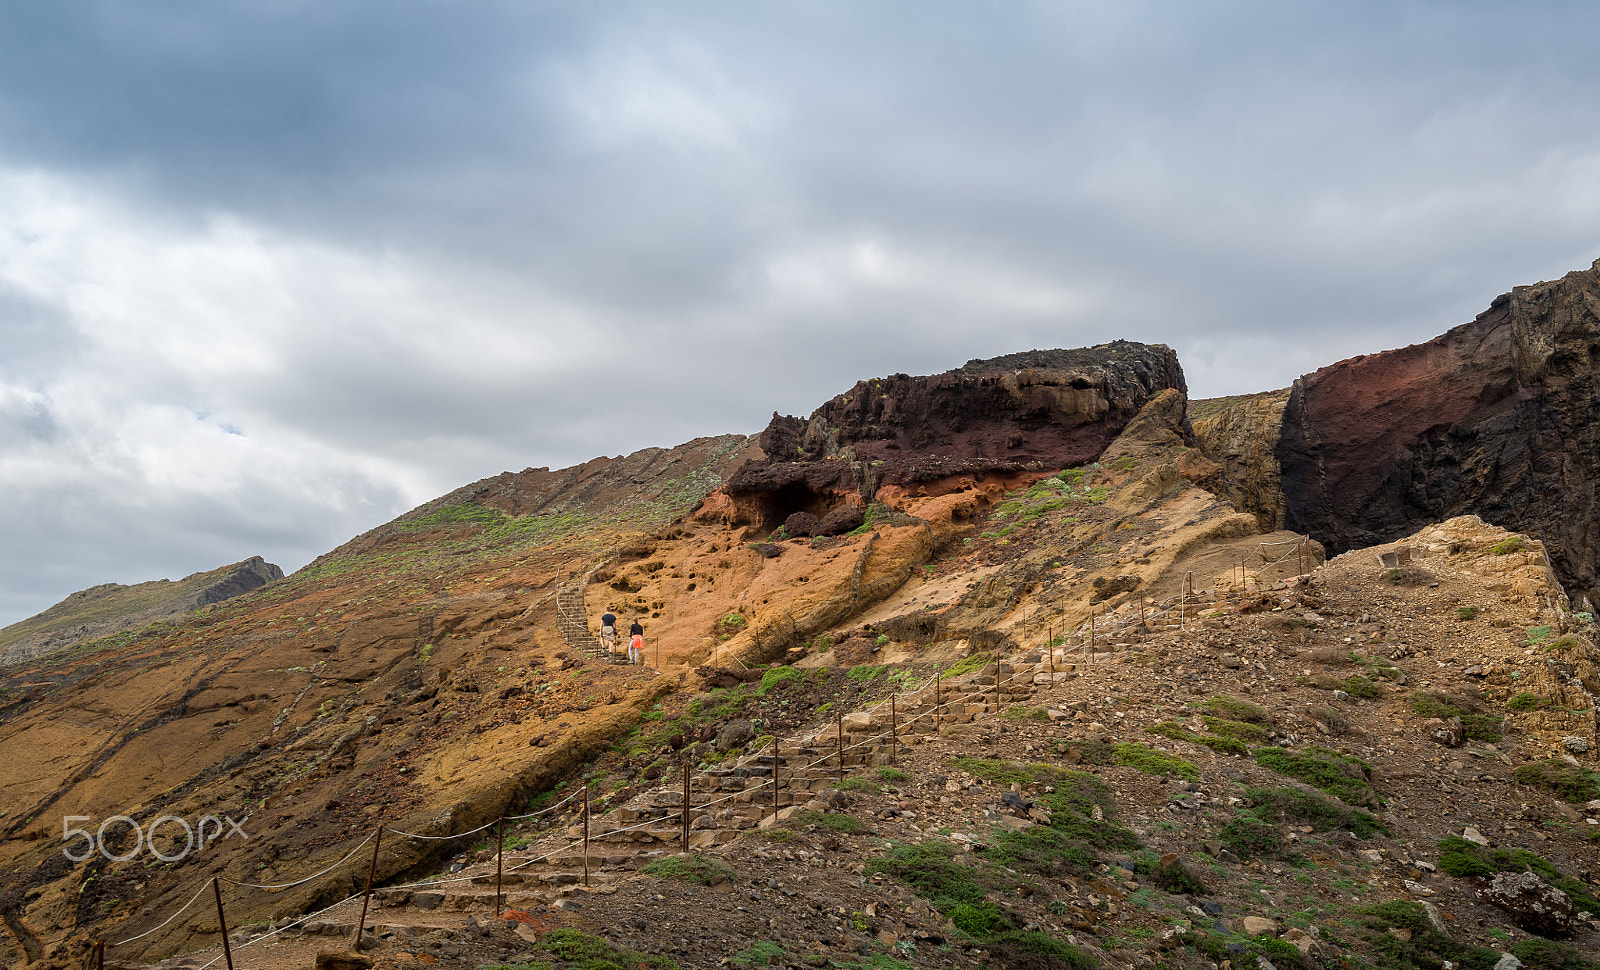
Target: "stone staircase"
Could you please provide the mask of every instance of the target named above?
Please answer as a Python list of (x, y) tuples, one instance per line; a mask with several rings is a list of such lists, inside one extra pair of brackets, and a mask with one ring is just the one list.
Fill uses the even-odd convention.
[[(846, 715), (799, 736), (742, 756), (730, 764), (695, 771), (690, 779), (689, 848), (702, 850), (733, 842), (746, 830), (778, 823), (802, 811), (828, 811), (844, 804), (837, 782), (896, 761), (900, 748), (926, 743), (947, 725), (970, 723), (1031, 699), (1038, 685), (1076, 677), (1070, 664), (1000, 663), (897, 698), (892, 717), (889, 705)], [(526, 909), (540, 905), (562, 906), (565, 895), (586, 880), (589, 893), (607, 893), (643, 865), (680, 852), (684, 838), (682, 781), (641, 794), (626, 804), (590, 818), (586, 861), (582, 824), (573, 824), (537, 843), (504, 852), (501, 908)], [(438, 884), (374, 890), (368, 930), (377, 937), (403, 938), (438, 927), (459, 925), (462, 913), (492, 913), (496, 902), (496, 863), (493, 850), (482, 850), (465, 869), (440, 878)], [(303, 926), (305, 934), (353, 935), (359, 906), (344, 905)]]
[(585, 589), (589, 580), (587, 575), (559, 589), (556, 595), (556, 603), (558, 614), (558, 629), (569, 650), (595, 659), (606, 660), (613, 663), (626, 663), (626, 653), (608, 653), (597, 634), (589, 630), (585, 599)]

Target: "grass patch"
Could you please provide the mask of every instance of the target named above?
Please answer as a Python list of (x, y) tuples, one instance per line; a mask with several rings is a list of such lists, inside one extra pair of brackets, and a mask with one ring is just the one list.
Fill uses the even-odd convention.
[(1266, 710), (1260, 706), (1251, 702), (1225, 695), (1219, 695), (1206, 701), (1191, 705), (1207, 710), (1218, 717), (1236, 721), (1266, 726), (1272, 724), (1272, 719)]
[(877, 769), (876, 774), (879, 780), (885, 782), (900, 782), (908, 780), (910, 776), (905, 772), (893, 767), (885, 766)]
[[(1491, 970), (1499, 960), (1499, 952), (1459, 942), (1435, 931), (1421, 904), (1407, 901), (1391, 901), (1363, 909), (1356, 916), (1361, 938), (1369, 947), (1378, 970), (1434, 970), (1448, 961), (1461, 970)], [(1401, 939), (1390, 933), (1391, 929), (1409, 931), (1409, 939)]]
[(1131, 767), (1144, 773), (1159, 776), (1173, 776), (1192, 781), (1199, 780), (1198, 767), (1182, 759), (1137, 742), (1124, 742), (1113, 745), (1113, 761), (1116, 765)]
[(1507, 709), (1516, 712), (1529, 712), (1541, 710), (1552, 706), (1549, 700), (1536, 694), (1528, 692), (1518, 692), (1507, 701)]
[(1600, 914), (1600, 903), (1584, 883), (1567, 875), (1545, 859), (1524, 850), (1483, 847), (1459, 837), (1450, 837), (1437, 842), (1441, 852), (1439, 868), (1449, 874), (1461, 878), (1490, 878), (1497, 872), (1532, 872), (1568, 895), (1575, 910)]
[(1476, 618), (1479, 610), (1474, 606), (1469, 605), (1458, 607), (1456, 613), (1458, 620), (1465, 621), (1469, 621)]
[(1370, 805), (1376, 803), (1377, 797), (1370, 784), (1371, 766), (1362, 761), (1321, 746), (1310, 746), (1300, 751), (1292, 752), (1277, 748), (1256, 748), (1251, 753), (1255, 761), (1264, 767), (1303, 782), (1352, 805)]
[(1569, 944), (1543, 939), (1527, 939), (1515, 945), (1511, 951), (1523, 964), (1526, 970), (1600, 970), (1600, 962), (1586, 959), (1577, 949)]
[(813, 825), (820, 829), (849, 834), (857, 834), (865, 831), (866, 827), (856, 816), (843, 813), (828, 813), (816, 811), (803, 811), (790, 818), (785, 824), (793, 829)]
[(1518, 552), (1524, 547), (1525, 539), (1521, 536), (1512, 536), (1491, 546), (1490, 553), (1496, 555), (1504, 555)]
[(1414, 714), (1424, 717), (1431, 717), (1446, 720), (1460, 717), (1465, 737), (1472, 740), (1491, 742), (1499, 740), (1504, 734), (1504, 718), (1475, 713), (1481, 709), (1481, 703), (1475, 698), (1449, 694), (1438, 691), (1416, 691), (1409, 697), (1409, 704)]
[(769, 691), (784, 684), (799, 681), (803, 678), (804, 672), (791, 666), (777, 666), (767, 670), (763, 675), (759, 684), (755, 691), (756, 696), (765, 697)]
[(638, 872), (660, 878), (673, 879), (709, 886), (730, 882), (736, 877), (736, 872), (730, 865), (718, 858), (697, 854), (678, 854), (653, 861), (640, 868)]
[(1375, 834), (1389, 835), (1387, 828), (1372, 814), (1303, 790), (1285, 787), (1249, 788), (1245, 795), (1253, 804), (1254, 810), (1267, 820), (1309, 824), (1317, 831), (1326, 831), (1338, 828), (1346, 829), (1359, 838), (1367, 838)]
[(1532, 627), (1527, 629), (1526, 636), (1526, 643), (1531, 646), (1540, 644), (1549, 638), (1552, 632), (1552, 627), (1545, 625)]
[(1200, 744), (1222, 752), (1242, 756), (1248, 752), (1248, 745), (1239, 739), (1211, 733), (1194, 733), (1178, 722), (1167, 721), (1148, 727), (1147, 731), (1166, 738)]
[(1089, 847), (1056, 828), (1036, 825), (1019, 831), (1007, 831), (1000, 834), (988, 854), (988, 859), (1015, 870), (1058, 878), (1068, 873), (1087, 874), (1096, 861)]
[(1600, 797), (1600, 777), (1594, 773), (1568, 764), (1558, 759), (1553, 758), (1518, 767), (1512, 774), (1519, 782), (1550, 791), (1569, 803), (1583, 803)]
[(761, 941), (731, 956), (729, 960), (733, 965), (739, 967), (766, 966), (784, 955), (784, 949), (775, 943), (768, 941)]
[(978, 670), (982, 670), (990, 661), (989, 655), (982, 653), (976, 653), (963, 658), (938, 675), (938, 679), (942, 680)]
[(872, 681), (883, 675), (887, 668), (882, 666), (863, 665), (851, 668), (846, 672), (846, 676), (849, 680), (864, 684)]
[(1019, 705), (1013, 705), (1001, 714), (1002, 719), (1015, 722), (1027, 720), (1038, 721), (1048, 721), (1048, 715), (1044, 706), (1027, 707)]

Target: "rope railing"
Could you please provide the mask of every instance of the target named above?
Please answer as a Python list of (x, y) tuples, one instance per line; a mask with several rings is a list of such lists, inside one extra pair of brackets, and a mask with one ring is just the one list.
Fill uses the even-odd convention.
[[(927, 718), (947, 711), (953, 705), (971, 703), (974, 697), (988, 697), (1021, 680), (1030, 680), (1035, 672), (1030, 670), (995, 679), (993, 684), (964, 684), (960, 696), (939, 701), (901, 721), (897, 712), (887, 730), (863, 736), (798, 767), (798, 771), (810, 770), (837, 760), (842, 768), (843, 755), (876, 745)], [(556, 812), (579, 797), (585, 797), (585, 818), (587, 822), (587, 786), (552, 805), (528, 814), (501, 817), (471, 830), (444, 836), (432, 836), (379, 828), (391, 835), (430, 841), (446, 841), (474, 836), (506, 821), (520, 821)], [(223, 881), (242, 889), (276, 891), (303, 885), (343, 867), (379, 834), (376, 830), (357, 843), (342, 859), (316, 873), (291, 882), (276, 884), (257, 884), (228, 879)], [(774, 752), (772, 787), (776, 796), (779, 780), (780, 743), (803, 747), (819, 743), (819, 735), (813, 732), (770, 741), (747, 757), (758, 758), (771, 748)], [(370, 886), (366, 893), (357, 893), (315, 912), (298, 917), (237, 946), (241, 950), (300, 925), (371, 892)], [(184, 905), (155, 928), (106, 946), (122, 946), (153, 935), (171, 924), (197, 903), (210, 880), (205, 880)], [(588, 841), (634, 832), (657, 825), (661, 819), (650, 819), (584, 837), (585, 879), (587, 883)], [(686, 800), (678, 807), (685, 817), (693, 809), (708, 809), (748, 796), (752, 790), (759, 791), (763, 785), (724, 794), (695, 806)], [(442, 878), (438, 877), (385, 887), (386, 890), (431, 888), (478, 879), (478, 874)], [(521, 861), (504, 871), (514, 872), (550, 859), (571, 847), (571, 843)], [(894, 694), (861, 712), (876, 715), (887, 705), (896, 710), (899, 694)], [(936, 674), (913, 693), (919, 706), (927, 704), (927, 686), (940, 675)], [(213, 966), (226, 957), (221, 954), (200, 970)], [(692, 773), (693, 769), (684, 762), (681, 770)], [(502, 838), (500, 852), (503, 858), (504, 842)]]

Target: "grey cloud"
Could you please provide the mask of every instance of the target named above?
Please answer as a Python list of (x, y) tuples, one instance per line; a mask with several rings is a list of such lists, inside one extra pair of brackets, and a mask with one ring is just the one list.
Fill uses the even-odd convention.
[[(12, 8), (0, 16), (0, 169), (35, 171), (93, 200), (87, 224), (59, 230), (102, 238), (109, 219), (162, 255), (127, 272), (160, 274), (171, 300), (132, 290), (116, 273), (61, 273), (56, 289), (0, 289), (0, 387), (24, 388), (0, 406), (0, 435), (66, 463), (120, 433), (111, 416), (152, 403), (209, 416), (285, 462), (283, 479), (193, 495), (191, 517), (135, 474), (124, 497), (66, 486), (57, 500), (5, 486), (37, 527), (7, 518), (0, 620), (97, 581), (182, 574), (273, 548), (290, 568), (417, 501), (502, 469), (563, 464), (712, 433), (758, 431), (772, 410), (802, 414), (863, 376), (940, 371), (974, 357), (1127, 337), (1176, 346), (1196, 397), (1265, 389), (1341, 357), (1421, 340), (1469, 318), (1507, 287), (1586, 266), (1600, 251), (1600, 65), (1591, 54), (1600, 14), (1592, 5), (1167, 3), (624, 4), (109, 2)], [(190, 265), (191, 251), (219, 248), (219, 218), (266, 241)], [(149, 326), (155, 349), (133, 353), (106, 334)], [(71, 413), (37, 403), (68, 387), (89, 398)], [(220, 351), (224, 364), (195, 364), (195, 351)], [(342, 498), (319, 506), (306, 480)], [(204, 287), (241, 289), (235, 304)], [(96, 546), (99, 533), (140, 537)]]

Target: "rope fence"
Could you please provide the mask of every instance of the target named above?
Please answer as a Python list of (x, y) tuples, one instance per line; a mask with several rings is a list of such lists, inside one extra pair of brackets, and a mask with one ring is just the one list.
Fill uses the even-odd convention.
[[(837, 715), (835, 749), (797, 766), (791, 772), (807, 772), (834, 762), (842, 775), (845, 755), (879, 745), (888, 738), (893, 762), (902, 730), (910, 730), (925, 719), (945, 714), (955, 705), (969, 705), (980, 698), (986, 711), (999, 709), (995, 700), (1003, 690), (1023, 681), (1029, 684), (1043, 671), (1030, 664), (988, 684), (964, 683), (957, 687), (958, 695), (945, 701), (942, 686), (945, 675), (937, 672), (913, 690), (905, 691), (923, 709), (901, 720), (900, 691), (863, 710), (870, 721), (889, 707), (889, 727), (876, 733), (851, 732), (855, 739), (847, 745), (844, 741), (844, 714)], [(590, 842), (659, 825), (663, 818), (648, 819), (599, 833), (590, 833), (589, 786), (585, 786), (555, 804), (522, 815), (502, 816), (473, 829), (440, 837), (407, 832), (380, 825), (337, 862), (313, 874), (291, 882), (276, 884), (256, 884), (224, 879), (231, 886), (250, 890), (279, 891), (305, 884), (328, 875), (349, 863), (370, 842), (388, 836), (427, 841), (449, 841), (467, 838), (496, 827), (499, 846), (497, 854), (496, 909), (498, 913), (502, 894), (500, 880), (503, 872), (514, 872), (550, 859), (573, 847), (572, 842), (504, 869), (504, 822), (526, 820), (554, 813), (581, 797), (583, 881), (589, 883)], [(827, 725), (815, 731), (799, 733), (786, 738), (772, 738), (746, 758), (771, 757), (772, 813), (778, 813), (782, 745), (816, 752)], [(751, 796), (769, 786), (765, 783), (731, 792), (701, 804), (693, 804), (692, 769), (686, 759), (678, 765), (683, 774), (683, 795), (679, 811), (685, 850), (688, 846), (689, 814)], [(377, 853), (375, 848), (367, 889), (310, 914), (300, 916), (238, 946), (243, 949), (305, 923), (358, 898), (363, 899), (363, 915), (372, 890), (370, 877), (376, 871)], [(165, 928), (191, 908), (214, 879), (203, 879), (192, 897), (161, 924), (145, 932), (104, 946), (119, 947), (145, 938)], [(384, 889), (430, 889), (480, 878), (475, 875), (438, 877), (389, 886)], [(1080, 649), (1092, 660), (1097, 618), (1092, 608), (1089, 620), (1077, 629), (1089, 632)], [(1058, 647), (1052, 631), (1042, 651), (1048, 660), (1038, 665), (1054, 672)], [(1180, 623), (1193, 591), (1191, 574), (1185, 577), (1184, 592), (1178, 607)], [(225, 958), (232, 967), (231, 949), (226, 950), (200, 970), (205, 970)], [(220, 889), (216, 889), (219, 925), (226, 928)], [(1170, 616), (1172, 609), (1149, 610), (1148, 617)], [(1125, 629), (1132, 619), (1126, 618), (1103, 629)], [(1141, 597), (1140, 623), (1148, 619)], [(934, 691), (931, 706), (927, 696), (930, 685)], [(1072, 654), (1061, 648), (1062, 661)]]

